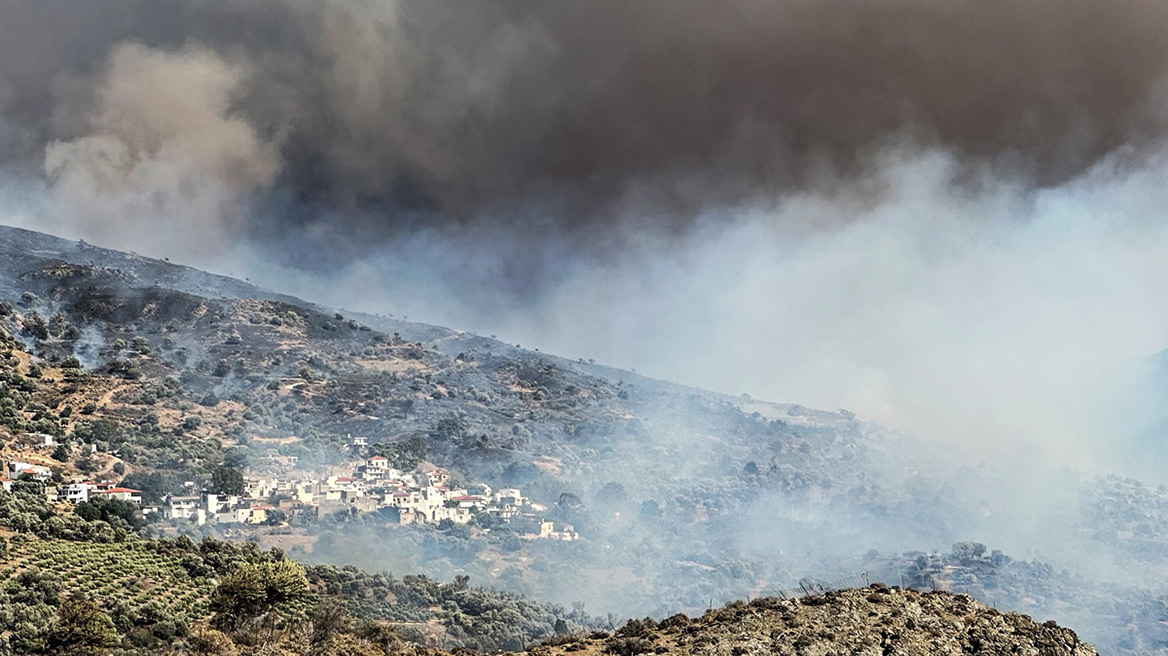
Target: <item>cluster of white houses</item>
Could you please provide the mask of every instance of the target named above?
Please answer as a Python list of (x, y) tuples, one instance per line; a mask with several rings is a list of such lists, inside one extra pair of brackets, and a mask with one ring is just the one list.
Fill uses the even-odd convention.
[(68, 501), (74, 504), (78, 504), (100, 496), (125, 501), (142, 503), (141, 491), (119, 486), (115, 481), (108, 480), (99, 482), (89, 481), (77, 482), (56, 486), (50, 484), (53, 473), (50, 467), (17, 461), (8, 461), (6, 468), (6, 476), (0, 478), (0, 483), (5, 491), (11, 491), (14, 481), (23, 477), (32, 479), (44, 484), (45, 496), (50, 501)]
[[(236, 508), (265, 504), (266, 508), (276, 507), (288, 513), (310, 512), (319, 516), (341, 512), (379, 512), (402, 524), (440, 523), (447, 520), (456, 524), (467, 524), (479, 514), (487, 514), (505, 523), (520, 517), (538, 522), (539, 531), (528, 536), (532, 538), (571, 540), (579, 538), (571, 526), (563, 526), (558, 531), (553, 523), (544, 519), (547, 507), (524, 497), (518, 488), (491, 489), (480, 484), (476, 494), (470, 494), (467, 489), (453, 485), (448, 470), (424, 463), (412, 472), (404, 472), (390, 467), (388, 458), (374, 456), (365, 460), (351, 463), (349, 475), (305, 478), (289, 475), (245, 476), (245, 493), (241, 498), (228, 500)], [(168, 507), (165, 512), (182, 515), (184, 510)]]
[[(424, 463), (412, 472), (404, 472), (390, 467), (387, 457), (376, 456), (351, 464), (351, 473), (345, 476), (303, 477), (287, 474), (244, 477), (243, 495), (227, 495), (210, 493), (168, 496), (159, 507), (143, 507), (145, 513), (159, 512), (165, 519), (203, 524), (263, 524), (278, 516), (302, 513), (319, 516), (345, 512), (378, 512), (403, 525), (450, 522), (465, 525), (479, 515), (486, 514), (505, 524), (521, 517), (539, 529), (524, 536), (531, 539), (576, 540), (579, 536), (570, 525), (557, 526), (544, 518), (548, 507), (525, 498), (518, 488), (492, 489), (485, 485), (477, 485), (476, 494), (452, 484), (448, 470)], [(45, 492), (50, 501), (86, 502), (100, 495), (126, 501), (142, 503), (141, 491), (119, 486), (115, 481), (83, 481), (54, 486), (50, 484), (53, 470), (44, 466), (14, 461), (7, 464), (7, 477), (0, 478), (4, 489), (10, 491), (13, 481), (24, 476), (46, 483)]]

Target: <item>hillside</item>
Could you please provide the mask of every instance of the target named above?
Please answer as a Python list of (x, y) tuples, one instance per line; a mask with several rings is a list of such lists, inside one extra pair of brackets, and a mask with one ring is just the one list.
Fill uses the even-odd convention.
[[(85, 596), (109, 617), (121, 647), (132, 653), (152, 653), (205, 627), (215, 618), (215, 590), (227, 576), (245, 566), (284, 561), (279, 550), (263, 551), (253, 542), (144, 538), (123, 530), (141, 519), (136, 508), (115, 501), (97, 500), (73, 508), (48, 504), (28, 486), (10, 493), (0, 491), (0, 608), (0, 654), (42, 653), (54, 623), (54, 616), (68, 599)], [(273, 614), (283, 626), (307, 622), (319, 605), (331, 603), (354, 621), (382, 626), (396, 635), (417, 642), (493, 651), (520, 649), (530, 642), (553, 635), (556, 630), (585, 630), (600, 627), (600, 620), (559, 606), (529, 601), (507, 593), (470, 586), (465, 579), (443, 584), (417, 575), (402, 577), (323, 565), (303, 567), (306, 586), (302, 594), (280, 601)]]
[(531, 654), (610, 654), (667, 653), (741, 656), (751, 654), (902, 654), (906, 656), (949, 654), (1017, 654), (1083, 656), (1097, 654), (1092, 647), (1080, 641), (1074, 632), (1051, 623), (1039, 624), (1023, 614), (1001, 613), (962, 595), (939, 592), (922, 593), (874, 584), (870, 588), (852, 589), (797, 599), (760, 598), (748, 603), (736, 602), (692, 620), (680, 615), (659, 622), (632, 620), (609, 638), (594, 637), (573, 642), (560, 638), (556, 647), (535, 647)]
[[(62, 514), (24, 487), (11, 493), (0, 491), (0, 556), (4, 557), (0, 573), (0, 653), (239, 654), (443, 654), (433, 647), (470, 647), (486, 651), (527, 649), (530, 656), (665, 653), (699, 654), (966, 653), (1095, 654), (1073, 632), (1014, 614), (1002, 614), (965, 596), (941, 592), (922, 593), (874, 584), (867, 588), (737, 602), (693, 620), (679, 613), (662, 620), (630, 620), (612, 634), (601, 630), (605, 621), (466, 585), (465, 579), (446, 585), (414, 576), (401, 579), (328, 566), (301, 568), (276, 551), (262, 552), (254, 544), (112, 536), (108, 528), (120, 525), (132, 507), (94, 503), (104, 516), (85, 520), (82, 512)], [(290, 565), (290, 587), (266, 607), (242, 605), (234, 586), (243, 572)], [(90, 604), (87, 623), (79, 626), (71, 613)], [(270, 587), (278, 579), (260, 579)]]
[[(130, 513), (98, 528), (72, 526), (65, 501), (57, 509), (75, 539), (117, 541), (136, 536), (251, 540), (309, 563), (486, 585), (573, 608), (579, 619), (591, 613), (665, 617), (865, 571), (886, 582), (964, 591), (1000, 606), (1070, 623), (1112, 653), (1168, 652), (1162, 629), (1168, 567), (1160, 557), (1168, 542), (1155, 523), (1168, 492), (1121, 479), (1031, 470), (1024, 481), (990, 468), (952, 462), (923, 441), (874, 426), (843, 410), (831, 412), (710, 393), (590, 363), (568, 360), (450, 329), (326, 308), (191, 268), (0, 226), (0, 456), (50, 471), (46, 490), (106, 479), (140, 490), (148, 514)], [(256, 522), (167, 518), (168, 500), (222, 491), (223, 482), (312, 481), (319, 497), (371, 457), (387, 457), (410, 478), (437, 469), (470, 500), (483, 489), (522, 491), (525, 505), (506, 519), (474, 509), (460, 521), (402, 524), (384, 489), (344, 500), (310, 501), (286, 487), (240, 503), (275, 510)], [(1003, 565), (1009, 585), (983, 585), (985, 563), (948, 561), (938, 551), (971, 538), (1022, 550), (1035, 566)], [(554, 614), (533, 629), (505, 635), (454, 621), (442, 631), (466, 645), (515, 650), (554, 624)], [(374, 596), (345, 602), (358, 618), (424, 624), (456, 616), (381, 604)], [(1043, 525), (1031, 523), (1025, 483), (1058, 501), (1044, 506)], [(572, 540), (539, 539), (544, 521)]]
[[(1040, 624), (1023, 615), (999, 612), (964, 596), (941, 592), (922, 593), (875, 585), (869, 588), (846, 590), (798, 599), (761, 598), (748, 603), (736, 602), (693, 619), (679, 614), (658, 622), (651, 619), (631, 620), (614, 632), (564, 633), (522, 652), (528, 656), (568, 656), (663, 654), (734, 656), (764, 654), (823, 656), (834, 654), (926, 656), (972, 654), (1028, 654), (1034, 656), (1094, 656), (1097, 652), (1072, 632), (1051, 622)], [(337, 653), (360, 654), (419, 653), (414, 647), (385, 649), (355, 636), (341, 634), (327, 643)], [(277, 646), (287, 654), (304, 654), (305, 642), (289, 639)], [(433, 656), (442, 656), (448, 652), (427, 650)]]

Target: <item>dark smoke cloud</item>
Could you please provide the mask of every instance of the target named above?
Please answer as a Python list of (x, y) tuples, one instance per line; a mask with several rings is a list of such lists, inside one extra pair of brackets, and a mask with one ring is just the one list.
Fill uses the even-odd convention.
[(868, 155), (894, 139), (908, 139), (1012, 170), (1042, 185), (1062, 181), (1138, 136), (1158, 135), (1164, 126), (1156, 101), (1168, 62), (1168, 14), (1158, 2), (1142, 0), (993, 0), (982, 2), (891, 0), (857, 3), (838, 0), (707, 2), (474, 3), (263, 0), (257, 2), (5, 1), (0, 6), (0, 107), (7, 164), (39, 171), (47, 143), (89, 137), (102, 101), (94, 100), (119, 48), (132, 41), (161, 57), (216, 57), (247, 78), (231, 95), (230, 119), (246, 121), (261, 142), (279, 147), (279, 176), (259, 189), (264, 198), (248, 227), (254, 236), (269, 237), (319, 223), (334, 228), (352, 244), (371, 244), (403, 230), (480, 221), (547, 232), (568, 226), (592, 239), (596, 228), (637, 219), (676, 230), (707, 209), (763, 198), (794, 188), (828, 187), (871, 164)]

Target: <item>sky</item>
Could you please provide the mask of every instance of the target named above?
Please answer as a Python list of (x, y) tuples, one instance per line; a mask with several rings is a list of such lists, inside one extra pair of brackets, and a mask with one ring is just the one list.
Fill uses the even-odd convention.
[(1168, 346), (1165, 194), (1168, 13), (1152, 0), (875, 0), (860, 4), (835, 0), (516, 3), (259, 0), (255, 2), (0, 0), (0, 221), (224, 272), (321, 302), (463, 328), (570, 357), (589, 358), (693, 385), (772, 400), (838, 408), (959, 448), (1056, 460), (1084, 467), (1135, 468), (1130, 436), (1158, 417), (1152, 355)]

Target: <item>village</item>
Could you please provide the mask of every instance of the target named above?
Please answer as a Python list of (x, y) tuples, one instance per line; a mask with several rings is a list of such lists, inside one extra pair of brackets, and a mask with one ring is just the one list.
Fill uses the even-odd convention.
[(450, 471), (423, 461), (412, 472), (391, 468), (388, 458), (378, 455), (350, 462), (334, 474), (312, 475), (296, 471), (297, 457), (272, 455), (258, 469), (265, 473), (244, 472), (239, 493), (221, 493), (198, 489), (194, 482), (187, 482), (188, 493), (163, 497), (160, 504), (145, 504), (141, 490), (120, 486), (116, 480), (55, 482), (52, 467), (14, 460), (8, 461), (0, 485), (10, 492), (15, 481), (24, 478), (42, 483), (47, 501), (77, 505), (101, 497), (139, 504), (144, 516), (153, 516), (176, 525), (190, 523), (231, 530), (260, 525), (278, 525), (294, 517), (313, 519), (342, 514), (377, 513), (398, 525), (466, 525), (477, 519), (476, 525), (518, 522), (535, 529), (521, 534), (521, 538), (569, 541), (580, 539), (572, 524), (557, 524), (546, 518), (548, 507), (524, 496), (519, 488), (494, 489), (482, 483), (473, 485), (474, 493), (453, 482)]

